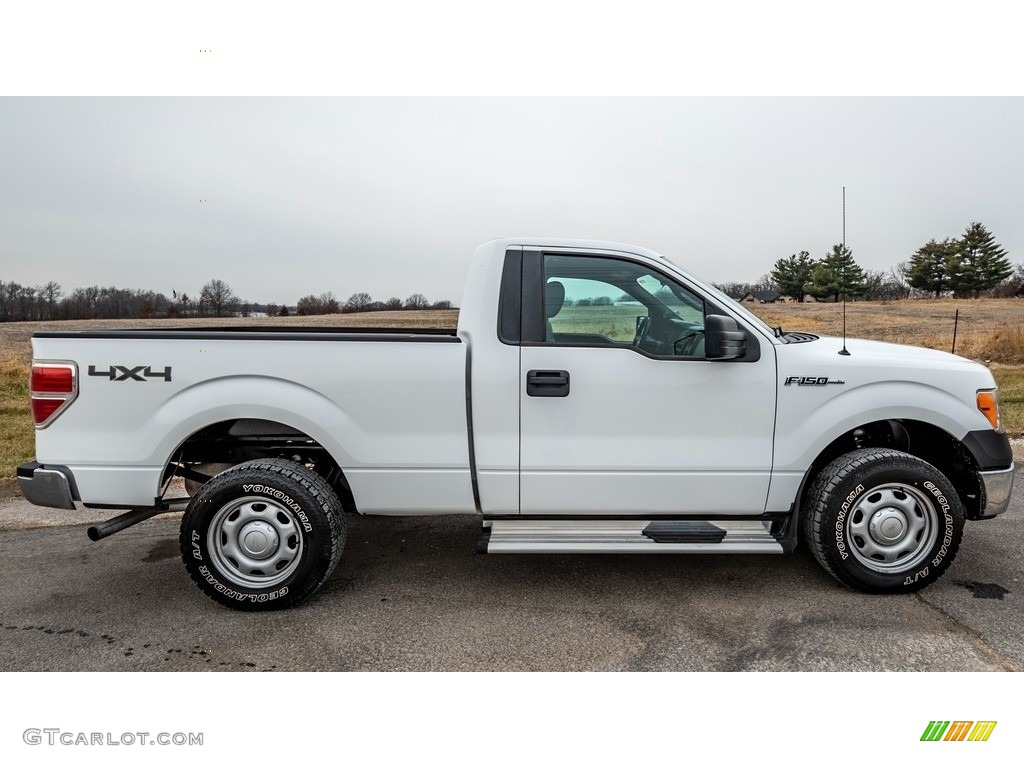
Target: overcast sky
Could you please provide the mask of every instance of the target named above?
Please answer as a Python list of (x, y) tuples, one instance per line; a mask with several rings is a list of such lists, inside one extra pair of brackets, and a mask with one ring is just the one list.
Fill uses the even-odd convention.
[(931, 238), (958, 236), (973, 220), (985, 223), (1016, 263), (1024, 260), (1024, 98), (395, 98), (8, 98), (0, 100), (0, 279), (38, 285), (54, 279), (66, 289), (93, 284), (195, 293), (214, 277), (226, 280), (239, 296), (258, 302), (294, 302), (302, 295), (330, 290), (342, 299), (359, 290), (381, 299), (418, 292), (459, 302), (468, 258), (477, 244), (494, 237), (529, 234), (625, 241), (652, 248), (711, 281), (755, 280), (779, 258), (804, 249), (819, 257), (842, 237), (842, 186), (847, 187), (847, 243), (863, 268), (886, 270)]

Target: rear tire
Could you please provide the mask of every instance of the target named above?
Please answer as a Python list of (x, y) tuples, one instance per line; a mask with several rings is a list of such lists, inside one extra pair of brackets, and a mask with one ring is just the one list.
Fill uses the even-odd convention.
[(345, 539), (344, 521), (340, 499), (321, 477), (299, 463), (278, 459), (259, 459), (236, 465), (209, 480), (191, 500), (182, 519), (180, 545), (183, 559), (190, 576), (209, 597), (232, 608), (249, 611), (274, 610), (295, 606), (319, 589), (338, 564)]
[(953, 561), (963, 536), (964, 509), (954, 488), (938, 469), (915, 456), (889, 449), (861, 449), (839, 457), (822, 470), (808, 492), (803, 519), (805, 537), (819, 563), (836, 579), (854, 590), (871, 593), (910, 593), (936, 581)]

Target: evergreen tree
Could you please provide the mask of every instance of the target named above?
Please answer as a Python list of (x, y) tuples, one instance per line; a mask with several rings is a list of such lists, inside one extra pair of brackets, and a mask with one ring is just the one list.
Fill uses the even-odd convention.
[(1007, 257), (1007, 252), (994, 240), (994, 236), (980, 223), (973, 221), (964, 234), (956, 243), (955, 252), (951, 254), (947, 260), (947, 271), (950, 281), (950, 287), (960, 296), (978, 297), (981, 291), (990, 290), (1012, 274), (1013, 268)]
[(780, 293), (793, 297), (798, 301), (802, 302), (808, 291), (808, 287), (812, 280), (812, 275), (816, 262), (812, 259), (807, 251), (802, 251), (787, 258), (777, 260), (770, 275), (772, 281), (778, 285)]
[(847, 297), (864, 295), (865, 289), (865, 275), (860, 266), (853, 260), (852, 250), (836, 243), (830, 252), (825, 255), (812, 270), (812, 282), (808, 292), (819, 298), (830, 296), (837, 302), (844, 293)]
[(940, 243), (933, 239), (923, 246), (919, 248), (911, 258), (907, 272), (907, 280), (913, 288), (931, 293), (938, 299), (943, 293), (951, 288), (950, 279), (947, 270), (947, 263), (956, 250), (956, 242), (947, 238)]

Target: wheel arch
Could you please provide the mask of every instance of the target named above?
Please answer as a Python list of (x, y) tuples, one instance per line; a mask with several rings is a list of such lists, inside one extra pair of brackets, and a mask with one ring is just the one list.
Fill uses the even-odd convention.
[(357, 512), (353, 493), (343, 470), (331, 450), (315, 437), (290, 424), (272, 419), (240, 417), (216, 421), (194, 430), (184, 438), (166, 458), (161, 486), (174, 476), (202, 483), (220, 471), (254, 459), (284, 459), (305, 465), (321, 476), (338, 495), (345, 511)]
[[(163, 403), (151, 416), (147, 425), (153, 434), (162, 434), (163, 438), (152, 450), (150, 464), (164, 467), (163, 481), (167, 480), (170, 466), (181, 460), (183, 448), (197, 455), (197, 449), (204, 446), (211, 451), (214, 440), (221, 443), (212, 454), (193, 460), (214, 462), (214, 456), (224, 456), (226, 448), (248, 443), (303, 442), (308, 452), (315, 449), (325, 455), (336, 470), (337, 477), (329, 480), (347, 509), (355, 509), (354, 497), (340, 467), (353, 466), (354, 459), (333, 436), (340, 434), (351, 434), (356, 430), (353, 420), (343, 407), (322, 394), (302, 384), (273, 377), (245, 375), (220, 377), (188, 386)], [(255, 458), (290, 458), (290, 454), (240, 451), (218, 462), (233, 465)], [(316, 421), (303, 414), (317, 414)]]
[(816, 456), (803, 476), (796, 498), (795, 514), (798, 520), (807, 504), (807, 495), (816, 478), (827, 465), (840, 456), (862, 448), (893, 448), (926, 461), (945, 475), (956, 490), (968, 519), (978, 519), (985, 507), (985, 491), (978, 472), (978, 465), (970, 451), (961, 441), (940, 427), (927, 422), (911, 419), (884, 419), (865, 423), (848, 430), (834, 439)]

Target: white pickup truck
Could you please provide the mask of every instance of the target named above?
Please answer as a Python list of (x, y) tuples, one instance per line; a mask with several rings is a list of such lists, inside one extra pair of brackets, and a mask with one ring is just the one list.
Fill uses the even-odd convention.
[[(472, 260), (456, 332), (256, 328), (41, 332), (33, 337), (32, 397), (38, 459), (17, 469), (23, 493), (34, 504), (72, 509), (75, 505), (130, 510), (88, 531), (94, 540), (186, 502), (179, 543), (191, 578), (214, 600), (237, 609), (260, 610), (293, 606), (314, 593), (334, 570), (345, 542), (345, 512), (380, 515), (478, 514), (483, 520), (480, 553), (790, 553), (802, 536), (826, 571), (848, 587), (877, 594), (913, 591), (933, 582), (952, 563), (966, 521), (994, 517), (1008, 508), (1014, 469), (992, 374), (982, 365), (938, 351), (775, 330), (724, 295), (650, 250), (607, 242), (514, 238), (481, 245)], [(173, 478), (183, 476), (190, 499), (167, 499)]]

